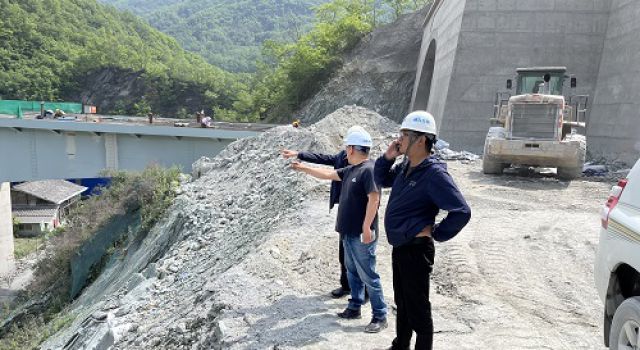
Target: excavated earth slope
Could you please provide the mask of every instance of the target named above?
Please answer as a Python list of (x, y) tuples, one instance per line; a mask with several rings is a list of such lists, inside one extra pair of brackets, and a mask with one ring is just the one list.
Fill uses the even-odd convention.
[[(337, 286), (338, 274), (337, 252), (338, 238), (333, 229), (336, 211), (328, 212), (328, 184), (291, 171), (288, 162), (277, 155), (280, 148), (309, 149), (324, 152), (336, 152), (348, 127), (358, 123), (374, 134), (374, 154), (378, 154), (397, 132), (398, 125), (363, 108), (344, 107), (309, 128), (277, 127), (255, 138), (236, 141), (216, 158), (200, 160), (194, 167), (195, 180), (186, 184), (168, 216), (136, 250), (127, 252), (120, 265), (105, 272), (74, 305), (77, 318), (73, 326), (49, 340), (44, 348), (91, 349), (384, 349), (394, 337), (395, 315), (389, 314), (390, 327), (377, 335), (363, 333), (371, 308), (364, 306), (362, 320), (344, 321), (334, 315), (346, 306), (346, 301), (328, 298), (328, 291)], [(449, 162), (450, 171), (471, 205), (474, 218), (455, 240), (438, 245), (431, 290), (435, 324), (435, 349), (601, 349), (601, 304), (594, 290), (592, 268), (598, 232), (598, 210), (606, 195), (609, 184), (579, 180), (568, 183), (545, 177), (500, 176), (496, 177), (482, 175), (480, 164)], [(387, 302), (393, 303), (391, 278), (390, 249), (383, 231), (378, 246), (378, 266)], [(384, 192), (380, 213), (384, 213), (388, 192)]]
[(406, 115), (410, 104), (422, 39), (422, 26), (429, 8), (428, 6), (420, 11), (402, 16), (392, 23), (381, 27), (364, 37), (358, 45), (344, 57), (344, 64), (323, 87), (319, 92), (306, 102), (295, 115), (305, 123), (315, 122), (344, 105), (354, 104), (368, 108), (395, 121), (399, 121)]

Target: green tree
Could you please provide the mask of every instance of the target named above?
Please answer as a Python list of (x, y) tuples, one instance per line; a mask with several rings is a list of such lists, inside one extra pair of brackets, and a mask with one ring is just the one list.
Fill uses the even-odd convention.
[[(137, 76), (143, 89), (136, 96), (120, 97), (111, 108), (101, 108), (101, 112), (140, 112), (144, 110), (174, 112), (181, 108), (188, 108), (188, 100), (202, 101), (223, 109), (229, 109), (237, 99), (236, 93), (247, 90), (235, 76), (209, 64), (201, 57), (183, 50), (176, 40), (161, 33), (130, 13), (122, 12), (110, 6), (101, 5), (92, 0), (0, 0), (0, 82), (0, 97), (8, 99), (48, 100), (78, 99), (93, 82), (91, 78), (107, 71), (107, 75)], [(146, 96), (146, 104), (140, 104), (142, 96)], [(208, 98), (215, 95), (217, 99)]]
[(386, 5), (392, 9), (393, 19), (394, 20), (406, 13), (416, 11), (433, 2), (433, 0), (383, 0)]
[(135, 115), (140, 116), (147, 116), (152, 110), (151, 106), (144, 96), (143, 97), (139, 102), (135, 103), (133, 107), (134, 113)]
[[(374, 2), (358, 0), (336, 0), (319, 6), (315, 10), (316, 16), (313, 29), (302, 36), (294, 43), (280, 43), (268, 40), (263, 47), (263, 62), (258, 65), (258, 71), (251, 86), (253, 108), (252, 115), (271, 120), (287, 120), (289, 115), (303, 102), (317, 92), (323, 84), (342, 63), (342, 55), (356, 45), (362, 37), (373, 29), (376, 21)], [(242, 102), (243, 107), (251, 103)], [(243, 96), (243, 101), (250, 100)]]

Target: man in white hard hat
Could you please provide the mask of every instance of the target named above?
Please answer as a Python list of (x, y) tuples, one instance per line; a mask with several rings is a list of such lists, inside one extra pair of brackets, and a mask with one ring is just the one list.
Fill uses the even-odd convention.
[[(348, 166), (347, 155), (345, 149), (334, 155), (284, 149), (280, 152), (285, 159), (294, 158), (305, 162), (332, 166), (335, 170)], [(344, 247), (342, 243), (342, 239), (339, 239), (339, 254), (338, 254), (340, 266), (340, 286), (329, 293), (334, 298), (340, 298), (350, 294), (351, 290), (347, 276), (347, 272), (344, 262)], [(335, 205), (339, 203), (342, 183), (338, 181), (332, 181), (330, 189), (329, 204), (330, 211)], [(348, 129), (347, 135), (356, 130), (365, 130), (360, 126), (356, 125)], [(365, 293), (365, 300), (368, 299), (368, 293)]]
[(297, 162), (292, 163), (292, 168), (306, 173), (317, 178), (341, 182), (341, 195), (336, 224), (336, 231), (340, 233), (344, 247), (347, 275), (351, 289), (351, 298), (346, 309), (337, 315), (342, 319), (361, 319), (361, 307), (364, 303), (365, 286), (369, 293), (373, 316), (370, 323), (365, 327), (365, 332), (376, 333), (387, 327), (387, 306), (385, 302), (380, 278), (376, 270), (376, 257), (375, 253), (377, 244), (378, 220), (377, 212), (380, 199), (380, 191), (374, 180), (374, 163), (369, 158), (369, 151), (372, 146), (372, 140), (370, 135), (362, 129), (357, 129), (349, 133), (345, 140), (345, 149), (349, 166), (337, 170), (310, 167), (304, 164)]
[[(388, 241), (393, 246), (392, 259), (394, 298), (397, 306), (396, 337), (393, 341), (391, 350), (407, 350), (414, 331), (416, 335), (415, 350), (432, 349), (433, 337), (433, 326), (429, 296), (429, 278), (434, 260), (435, 249), (433, 240), (445, 241), (454, 237), (470, 221), (470, 209), (462, 195), (446, 170), (446, 165), (432, 156), (437, 134), (436, 124), (432, 115), (425, 111), (416, 111), (407, 115), (402, 124), (400, 137), (390, 144), (386, 152), (375, 162), (375, 181), (382, 187), (392, 187), (385, 214), (385, 228)], [(437, 224), (434, 220), (441, 209), (447, 211), (446, 217)], [(393, 167), (397, 157), (404, 154), (404, 161)]]

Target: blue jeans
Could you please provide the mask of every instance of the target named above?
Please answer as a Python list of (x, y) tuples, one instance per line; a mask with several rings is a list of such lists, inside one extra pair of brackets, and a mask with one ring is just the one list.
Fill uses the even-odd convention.
[(377, 244), (377, 240), (368, 244), (361, 243), (360, 236), (348, 235), (342, 235), (345, 254), (345, 263), (349, 284), (351, 288), (351, 298), (348, 305), (348, 309), (359, 310), (364, 303), (365, 285), (368, 291), (374, 317), (378, 319), (385, 319), (387, 314), (387, 306), (384, 300), (383, 292), (380, 277), (376, 271), (376, 257), (375, 252)]

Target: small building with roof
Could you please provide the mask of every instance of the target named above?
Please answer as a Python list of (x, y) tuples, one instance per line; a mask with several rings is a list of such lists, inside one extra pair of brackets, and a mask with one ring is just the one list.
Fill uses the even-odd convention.
[(37, 236), (56, 228), (63, 222), (71, 207), (80, 200), (82, 192), (87, 191), (87, 187), (77, 185), (71, 182), (63, 180), (44, 180), (40, 181), (25, 182), (14, 186), (11, 190), (12, 214), (13, 218), (17, 221), (17, 229), (14, 234), (20, 236)]

